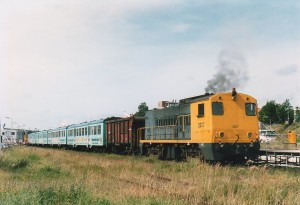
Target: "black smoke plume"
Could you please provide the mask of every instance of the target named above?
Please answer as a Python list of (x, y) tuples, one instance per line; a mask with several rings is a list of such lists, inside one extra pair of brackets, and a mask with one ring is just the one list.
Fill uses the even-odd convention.
[(220, 92), (231, 91), (232, 87), (240, 88), (244, 86), (248, 79), (247, 65), (245, 57), (239, 52), (235, 51), (227, 50), (222, 50), (219, 55), (218, 58), (218, 65), (216, 66), (217, 72), (213, 77), (212, 79), (207, 81), (207, 87), (205, 88), (205, 92), (211, 92), (215, 93)]

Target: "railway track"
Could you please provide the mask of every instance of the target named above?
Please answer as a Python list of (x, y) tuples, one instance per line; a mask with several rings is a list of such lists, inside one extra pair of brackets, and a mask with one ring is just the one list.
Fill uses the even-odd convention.
[(300, 150), (286, 150), (266, 149), (261, 149), (259, 155), (259, 159), (257, 163), (266, 164), (273, 166), (290, 167), (296, 168), (300, 168)]

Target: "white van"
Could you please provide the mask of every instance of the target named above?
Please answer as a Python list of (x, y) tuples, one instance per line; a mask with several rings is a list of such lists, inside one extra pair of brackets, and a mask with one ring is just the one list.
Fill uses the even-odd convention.
[(275, 140), (277, 135), (275, 131), (273, 130), (259, 130), (259, 135), (261, 144), (262, 143), (269, 143), (271, 141)]

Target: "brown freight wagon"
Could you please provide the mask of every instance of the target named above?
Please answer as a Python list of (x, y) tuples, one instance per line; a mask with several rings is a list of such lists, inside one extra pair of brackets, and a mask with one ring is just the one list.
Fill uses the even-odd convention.
[(131, 154), (137, 152), (139, 148), (139, 141), (137, 133), (138, 128), (144, 127), (145, 125), (145, 118), (143, 117), (131, 116), (130, 117), (124, 118), (110, 118), (105, 120), (106, 132), (106, 137), (107, 143), (106, 141), (108, 151), (115, 153), (124, 154)]

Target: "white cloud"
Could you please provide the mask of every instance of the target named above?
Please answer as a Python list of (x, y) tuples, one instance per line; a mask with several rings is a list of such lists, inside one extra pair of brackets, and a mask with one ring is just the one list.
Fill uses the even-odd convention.
[(185, 23), (179, 23), (177, 24), (172, 27), (172, 32), (177, 33), (183, 33), (187, 32), (190, 27), (190, 25)]
[(278, 75), (290, 75), (297, 74), (298, 70), (299, 70), (299, 66), (295, 64), (291, 65), (288, 65), (284, 67), (279, 69), (276, 71)]

